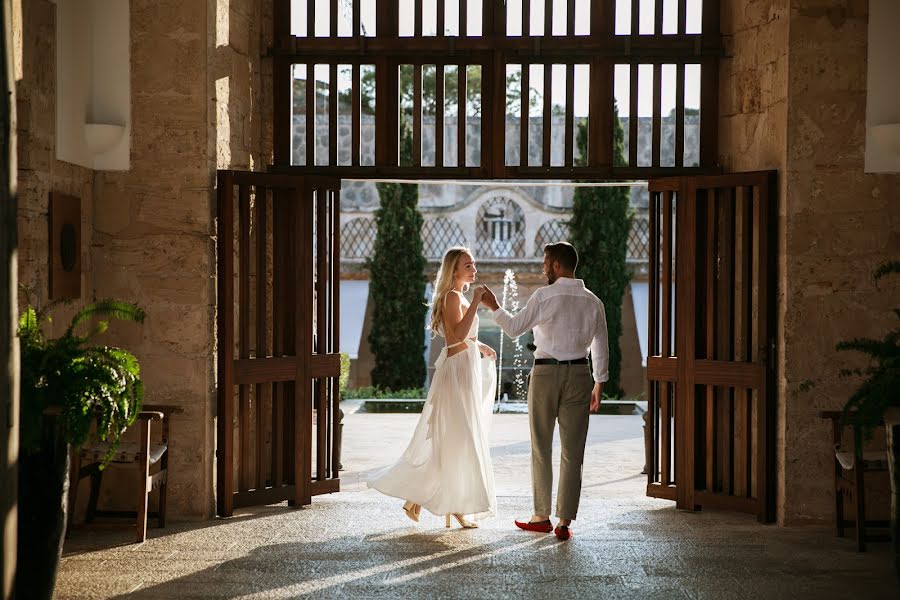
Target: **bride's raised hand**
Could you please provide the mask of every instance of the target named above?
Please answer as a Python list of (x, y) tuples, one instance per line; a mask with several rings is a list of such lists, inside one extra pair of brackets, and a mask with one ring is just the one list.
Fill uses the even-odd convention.
[(486, 291), (486, 287), (483, 285), (479, 285), (481, 286), (476, 287), (473, 293), (473, 298), (472, 303), (475, 304), (479, 304)]

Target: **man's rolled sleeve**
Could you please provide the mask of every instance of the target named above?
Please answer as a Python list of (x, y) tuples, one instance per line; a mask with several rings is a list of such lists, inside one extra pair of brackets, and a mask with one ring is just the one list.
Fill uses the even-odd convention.
[(495, 322), (506, 334), (512, 338), (516, 338), (530, 330), (536, 325), (540, 324), (540, 307), (541, 303), (538, 292), (535, 292), (526, 304), (524, 308), (515, 315), (511, 315), (505, 308), (501, 307), (494, 311), (493, 316)]
[(598, 324), (597, 331), (592, 341), (591, 348), (591, 355), (594, 381), (598, 383), (605, 382), (609, 379), (608, 366), (609, 361), (608, 342), (608, 331), (604, 308), (601, 302), (599, 306)]

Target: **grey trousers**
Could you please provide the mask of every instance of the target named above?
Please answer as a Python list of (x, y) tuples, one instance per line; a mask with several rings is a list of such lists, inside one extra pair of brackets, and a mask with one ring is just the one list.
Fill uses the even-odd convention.
[(555, 425), (558, 420), (560, 428), (561, 452), (560, 477), (557, 495), (556, 516), (561, 519), (575, 520), (579, 504), (582, 481), (582, 469), (589, 419), (589, 410), (593, 379), (588, 365), (535, 365), (531, 373), (528, 391), (528, 403), (532, 448), (531, 459), (534, 515), (550, 515), (551, 495), (553, 479), (552, 456), (552, 444)]

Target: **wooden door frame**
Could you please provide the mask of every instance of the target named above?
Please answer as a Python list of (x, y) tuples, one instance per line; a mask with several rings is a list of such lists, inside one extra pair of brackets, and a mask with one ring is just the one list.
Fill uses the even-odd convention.
[[(340, 357), (336, 350), (339, 339), (339, 233), (340, 179), (225, 170), (217, 172), (217, 304), (217, 515), (230, 517), (236, 507), (275, 503), (286, 500), (293, 506), (308, 505), (314, 495), (340, 491), (335, 439), (338, 429)], [(265, 308), (269, 284), (257, 285), (255, 356), (251, 356), (250, 234), (251, 194), (265, 201), (254, 203), (256, 224), (268, 220), (268, 194), (272, 193), (272, 321)], [(267, 387), (272, 398), (272, 477), (267, 481), (263, 474), (266, 469), (259, 396), (261, 388)], [(250, 482), (250, 386), (256, 386), (256, 481)], [(257, 228), (257, 273), (266, 272), (269, 237), (266, 230)], [(235, 391), (238, 395), (239, 480), (235, 483)], [(237, 304), (235, 300), (235, 253), (240, 262)], [(317, 443), (317, 471), (312, 477), (312, 444)], [(313, 265), (314, 252), (310, 237), (317, 230), (317, 266)], [(312, 414), (314, 404), (317, 411), (317, 435), (313, 437)], [(314, 211), (318, 211), (315, 225), (328, 229), (327, 236), (314, 227)], [(235, 220), (235, 186), (238, 190), (238, 216)], [(271, 356), (267, 334), (271, 326)], [(320, 294), (313, 305), (313, 288)], [(235, 305), (238, 309), (237, 332), (235, 326)], [(313, 330), (313, 318), (318, 316), (317, 329)]]
[[(648, 495), (676, 501), (678, 509), (696, 510), (703, 506), (740, 510), (756, 514), (760, 521), (771, 522), (776, 518), (776, 439), (777, 393), (775, 371), (777, 279), (777, 179), (774, 170), (713, 176), (669, 178), (651, 181), (651, 238), (649, 339), (650, 343), (647, 373), (651, 416), (648, 442), (653, 449), (648, 466)], [(697, 299), (697, 266), (707, 258), (698, 256), (698, 191), (744, 186), (753, 190), (752, 206), (756, 251), (752, 259), (758, 267), (756, 361), (734, 363), (698, 358), (696, 341), (697, 317), (700, 310), (710, 310)], [(757, 394), (756, 446), (756, 497), (719, 494), (697, 488), (695, 463), (708, 433), (697, 423), (696, 385), (753, 388)], [(670, 347), (670, 310), (665, 309), (670, 292), (668, 279), (675, 280), (675, 348)], [(671, 243), (673, 215), (675, 219), (675, 276), (670, 278), (667, 269), (672, 259), (665, 245)], [(674, 478), (669, 471), (669, 458), (674, 459)], [(674, 403), (670, 401), (669, 388), (674, 385)], [(669, 430), (670, 418), (674, 423), (674, 432)], [(663, 207), (654, 193), (661, 195)], [(675, 444), (668, 436), (673, 433)]]

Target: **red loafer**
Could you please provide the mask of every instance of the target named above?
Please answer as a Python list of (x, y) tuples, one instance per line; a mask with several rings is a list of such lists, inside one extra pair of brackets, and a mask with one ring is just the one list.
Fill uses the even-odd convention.
[(542, 533), (549, 533), (553, 531), (553, 527), (550, 520), (535, 522), (521, 522), (516, 519), (515, 525), (523, 530)]
[(554, 531), (557, 538), (562, 541), (568, 541), (573, 534), (568, 526), (557, 526)]

